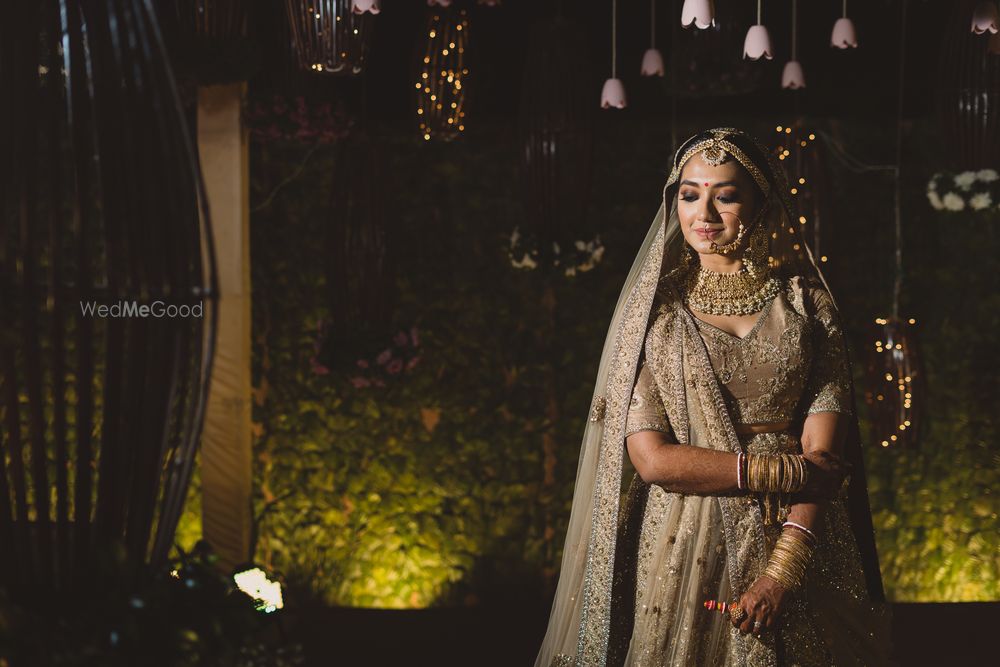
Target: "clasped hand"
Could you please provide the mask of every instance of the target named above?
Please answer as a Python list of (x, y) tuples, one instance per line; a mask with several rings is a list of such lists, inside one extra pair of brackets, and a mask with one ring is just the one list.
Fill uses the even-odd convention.
[[(744, 634), (752, 632), (758, 635), (765, 630), (771, 629), (777, 621), (783, 609), (784, 601), (787, 592), (785, 588), (767, 576), (760, 576), (753, 583), (747, 591), (740, 597), (739, 604), (747, 614), (738, 624), (734, 619), (733, 624)], [(754, 626), (757, 621), (761, 622), (759, 628), (754, 631)]]
[(832, 499), (836, 497), (846, 477), (851, 471), (851, 464), (841, 457), (826, 451), (806, 451), (802, 455), (805, 460), (808, 473), (807, 482), (803, 488), (793, 496), (793, 502), (813, 502)]
[[(752, 632), (756, 634), (772, 628), (778, 620), (782, 612), (787, 591), (782, 585), (766, 576), (759, 576), (740, 598), (739, 605), (747, 613), (739, 622), (733, 621), (734, 626), (744, 634)], [(829, 499), (837, 496), (846, 476), (850, 473), (851, 464), (841, 457), (826, 451), (810, 451), (803, 454), (809, 472), (807, 484), (795, 496), (795, 502), (806, 502)], [(755, 623), (759, 621), (760, 625), (754, 630)]]

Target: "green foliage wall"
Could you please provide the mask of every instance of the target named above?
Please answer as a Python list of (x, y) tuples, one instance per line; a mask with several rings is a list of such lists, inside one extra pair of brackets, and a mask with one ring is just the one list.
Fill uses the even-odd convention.
[[(515, 133), (511, 127), (471, 125), (466, 137), (448, 146), (425, 145), (408, 132), (391, 130), (384, 139), (387, 160), (378, 186), (393, 222), (399, 292), (396, 322), (400, 331), (419, 330), (420, 363), (381, 387), (354, 388), (341, 374), (317, 372), (313, 358), (320, 320), (329, 320), (322, 237), (337, 220), (325, 197), (335, 153), (326, 147), (312, 154), (302, 173), (252, 218), (257, 559), (331, 604), (386, 607), (484, 603), (514, 596), (542, 600), (556, 573), (596, 366), (618, 290), (656, 209), (669, 160), (669, 133), (664, 123), (604, 114), (599, 127), (588, 215), (606, 243), (604, 262), (594, 271), (554, 282), (546, 300), (542, 276), (512, 271), (503, 248), (521, 216)], [(919, 321), (930, 385), (921, 449), (910, 453), (869, 446), (867, 456), (882, 567), (890, 597), (896, 600), (986, 600), (1000, 597), (997, 533), (998, 446), (995, 419), (997, 376), (984, 365), (997, 327), (996, 227), (943, 218), (926, 204), (922, 188), (935, 169), (932, 151), (908, 156), (906, 218), (908, 283), (904, 311)], [(838, 223), (825, 266), (845, 316), (857, 361), (873, 340), (868, 323), (888, 310), (891, 285), (891, 182), (887, 177), (851, 174), (834, 168), (836, 191), (828, 218)], [(309, 147), (255, 146), (253, 201), (262, 202), (277, 181), (296, 169)], [(865, 160), (881, 161), (892, 151), (879, 127), (829, 128)], [(742, 122), (727, 117), (724, 122), (772, 133), (775, 119)], [(965, 258), (971, 238), (992, 250)], [(555, 459), (543, 458), (543, 436), (553, 437)], [(192, 509), (181, 528), (191, 537), (196, 516)], [(860, 362), (855, 364), (860, 397), (866, 381)], [(545, 334), (550, 311), (554, 336)]]

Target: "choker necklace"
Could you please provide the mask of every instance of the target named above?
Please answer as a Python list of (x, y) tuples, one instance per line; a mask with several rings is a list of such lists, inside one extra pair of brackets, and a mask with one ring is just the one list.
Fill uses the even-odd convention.
[(681, 282), (684, 302), (698, 311), (714, 315), (748, 315), (759, 311), (778, 293), (780, 285), (779, 280), (766, 269), (762, 272), (750, 270), (745, 261), (739, 271), (731, 273), (721, 273), (709, 270), (699, 265), (693, 267), (687, 271)]

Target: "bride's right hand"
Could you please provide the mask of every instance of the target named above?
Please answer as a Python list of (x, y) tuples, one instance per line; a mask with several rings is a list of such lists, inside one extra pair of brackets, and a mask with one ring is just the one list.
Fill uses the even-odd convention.
[(841, 457), (826, 451), (807, 451), (801, 455), (805, 461), (808, 472), (807, 484), (797, 493), (797, 500), (803, 502), (812, 502), (831, 499), (837, 496), (844, 480), (851, 470), (851, 464)]

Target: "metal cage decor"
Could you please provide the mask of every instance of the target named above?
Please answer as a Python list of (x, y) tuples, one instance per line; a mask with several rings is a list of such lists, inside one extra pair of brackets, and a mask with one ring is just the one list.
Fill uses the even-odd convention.
[(362, 73), (367, 55), (370, 36), (374, 26), (374, 16), (370, 11), (354, 12), (352, 0), (284, 0), (291, 34), (291, 45), (299, 68), (303, 70), (336, 75), (355, 75)]
[(972, 34), (968, 26), (976, 5), (972, 0), (962, 0), (953, 4), (945, 26), (935, 92), (937, 115), (942, 133), (943, 145), (947, 147), (951, 163), (948, 167), (956, 171), (997, 168), (1000, 161), (1000, 57), (990, 52), (989, 33), (980, 35)]
[(469, 74), (466, 52), (469, 38), (469, 21), (466, 9), (444, 8), (429, 8), (425, 32), (426, 42), (420, 57), (416, 82), (416, 111), (421, 135), (426, 142), (435, 137), (449, 142), (465, 130), (465, 80)]
[(0, 158), (6, 163), (0, 189), (0, 299), (4, 316), (0, 326), (0, 584), (16, 597), (66, 587), (84, 579), (98, 552), (118, 542), (136, 562), (162, 563), (169, 553), (188, 484), (203, 417), (215, 331), (215, 265), (208, 214), (196, 159), (155, 18), (148, 1), (86, 2), (79, 0), (6, 3), (0, 12)]

